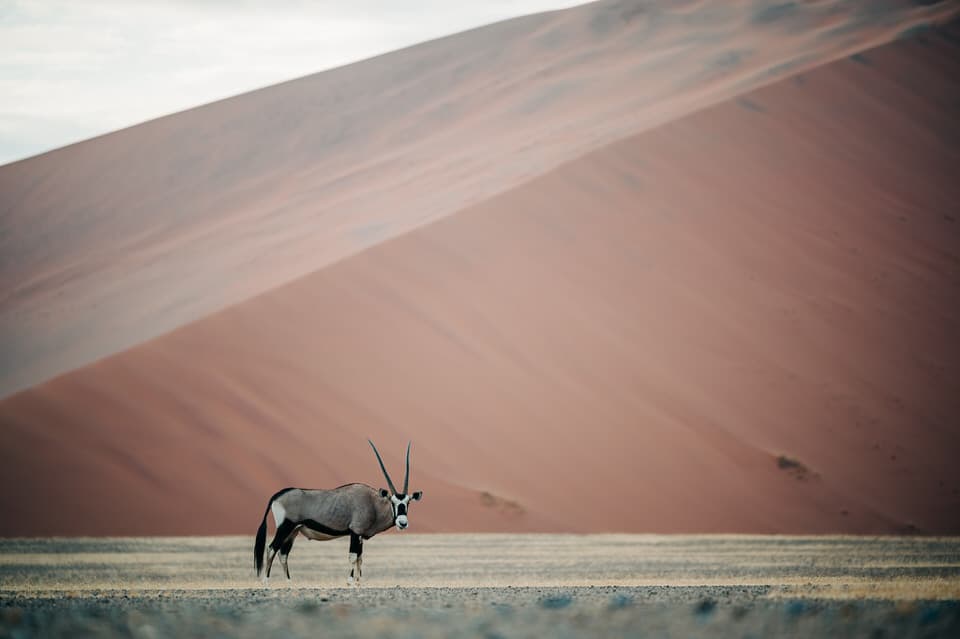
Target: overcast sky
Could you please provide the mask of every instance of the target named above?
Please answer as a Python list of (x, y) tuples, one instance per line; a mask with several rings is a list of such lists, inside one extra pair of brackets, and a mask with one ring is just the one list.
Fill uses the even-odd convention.
[(575, 1), (551, 0), (327, 0), (265, 0), (260, 2), (233, 0), (0, 0), (0, 165), (165, 114), (505, 18), (579, 4)]

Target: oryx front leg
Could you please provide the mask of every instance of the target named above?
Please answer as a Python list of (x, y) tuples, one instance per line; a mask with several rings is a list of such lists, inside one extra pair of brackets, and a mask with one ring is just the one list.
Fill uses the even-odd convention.
[(350, 537), (349, 561), (351, 569), (347, 581), (348, 586), (353, 586), (360, 587), (360, 583), (362, 571), (362, 538), (355, 533), (351, 532)]

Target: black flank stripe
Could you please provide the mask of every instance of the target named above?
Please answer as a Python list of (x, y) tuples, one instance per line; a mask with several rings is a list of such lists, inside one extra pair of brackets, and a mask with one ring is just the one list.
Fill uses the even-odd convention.
[(320, 533), (332, 536), (345, 536), (350, 534), (350, 530), (336, 530), (326, 526), (312, 519), (304, 519), (298, 523), (319, 533)]

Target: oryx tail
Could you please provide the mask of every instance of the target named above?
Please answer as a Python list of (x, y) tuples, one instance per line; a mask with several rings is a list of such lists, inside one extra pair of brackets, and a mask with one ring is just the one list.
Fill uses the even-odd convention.
[(254, 552), (254, 565), (258, 578), (262, 572), (264, 559), (264, 552), (266, 544), (267, 522), (267, 516), (270, 512), (272, 504), (278, 497), (293, 489), (286, 488), (274, 494), (268, 501), (262, 522), (257, 532), (256, 536)]

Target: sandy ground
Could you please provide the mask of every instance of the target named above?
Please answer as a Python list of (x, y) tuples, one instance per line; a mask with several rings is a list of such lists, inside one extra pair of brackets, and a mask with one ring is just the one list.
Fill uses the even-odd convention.
[(322, 629), (323, 636), (629, 636), (652, 633), (658, 636), (948, 636), (960, 628), (960, 538), (577, 535), (465, 535), (389, 534), (368, 542), (365, 552), (365, 585), (360, 589), (345, 588), (346, 542), (298, 543), (291, 557), (292, 582), (277, 577), (264, 587), (251, 574), (251, 538), (142, 538), (23, 540), (0, 540), (0, 637), (119, 634), (125, 636), (256, 636), (263, 632), (305, 636)]

